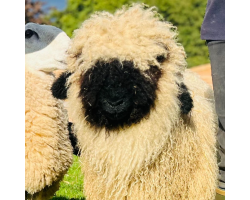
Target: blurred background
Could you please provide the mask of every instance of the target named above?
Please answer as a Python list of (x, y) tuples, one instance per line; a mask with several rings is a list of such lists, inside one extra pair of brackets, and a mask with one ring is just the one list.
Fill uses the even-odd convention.
[(205, 13), (207, 0), (139, 0), (135, 1), (127, 0), (25, 0), (25, 23), (32, 22), (43, 24), (50, 24), (62, 29), (64, 31), (71, 37), (74, 30), (80, 27), (81, 23), (85, 20), (88, 19), (91, 14), (96, 11), (100, 11), (104, 10), (113, 13), (116, 9), (120, 8), (125, 4), (129, 4), (135, 2), (142, 2), (151, 6), (156, 6), (159, 12), (166, 21), (170, 21), (173, 25), (177, 26), (179, 34), (179, 41), (184, 47), (187, 54), (188, 68), (195, 66), (209, 63), (209, 58), (208, 49), (205, 44), (205, 41), (200, 39), (200, 29)]

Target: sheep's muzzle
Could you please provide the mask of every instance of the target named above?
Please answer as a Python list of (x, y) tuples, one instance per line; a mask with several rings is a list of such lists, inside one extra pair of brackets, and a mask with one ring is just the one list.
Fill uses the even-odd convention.
[(86, 120), (90, 122), (90, 124), (96, 127), (104, 127), (108, 129), (118, 128), (119, 126), (130, 125), (138, 122), (150, 112), (150, 108), (154, 106), (154, 102), (156, 98), (157, 83), (160, 76), (161, 72), (156, 66), (150, 66), (150, 69), (145, 71), (144, 72), (134, 66), (133, 62), (129, 61), (119, 62), (118, 60), (114, 60), (108, 63), (99, 61), (82, 75), (80, 83), (80, 90), (79, 97), (81, 98), (83, 106), (83, 111), (85, 112)]
[(120, 120), (124, 118), (128, 115), (133, 102), (132, 103), (132, 98), (129, 92), (126, 88), (123, 88), (118, 85), (109, 82), (114, 82), (107, 79), (107, 83), (104, 86), (100, 93), (100, 102), (103, 110), (107, 117), (108, 118), (112, 120)]

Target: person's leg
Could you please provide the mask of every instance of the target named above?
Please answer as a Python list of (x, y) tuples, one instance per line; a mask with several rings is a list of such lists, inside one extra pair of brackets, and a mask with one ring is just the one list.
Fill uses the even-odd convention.
[(218, 145), (218, 152), (220, 157), (220, 161), (218, 165), (219, 167), (219, 171), (220, 175), (219, 180), (219, 187), (225, 189), (225, 41), (207, 41), (209, 51), (209, 55), (211, 64), (212, 74), (213, 87), (215, 100), (216, 111), (219, 119), (219, 129), (217, 137)]

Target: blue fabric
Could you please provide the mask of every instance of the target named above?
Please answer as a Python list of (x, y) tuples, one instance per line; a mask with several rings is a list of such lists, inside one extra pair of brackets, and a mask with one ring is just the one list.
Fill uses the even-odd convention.
[(225, 40), (225, 0), (208, 0), (206, 11), (202, 26), (201, 27), (201, 39), (206, 40)]

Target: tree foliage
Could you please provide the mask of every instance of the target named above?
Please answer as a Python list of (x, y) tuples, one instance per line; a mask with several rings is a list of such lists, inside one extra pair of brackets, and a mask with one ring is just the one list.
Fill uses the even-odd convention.
[(113, 13), (117, 8), (121, 8), (122, 6), (123, 5), (128, 3), (130, 1), (126, 0), (68, 0), (66, 9), (62, 11), (59, 11), (55, 9), (53, 9), (49, 16), (46, 18), (48, 19), (56, 26), (60, 28), (66, 32), (69, 36), (72, 36), (73, 31), (78, 28), (79, 28), (81, 24), (84, 20), (88, 19), (91, 14), (96, 11), (104, 11), (102, 10), (108, 11)]
[(46, 3), (38, 0), (35, 1), (31, 0), (25, 0), (25, 24), (31, 22), (41, 24), (51, 24), (49, 18), (45, 17), (46, 15), (46, 13), (43, 7)]
[[(184, 47), (186, 51), (187, 55), (187, 61), (189, 67), (202, 64), (209, 62), (208, 55), (208, 50), (206, 46), (204, 41), (200, 39), (200, 29), (203, 19), (205, 12), (206, 4), (207, 0), (185, 0), (187, 1), (179, 0), (146, 0), (144, 1), (140, 0), (136, 2), (142, 2), (147, 4), (150, 6), (155, 6), (158, 8), (158, 12), (163, 16), (165, 20), (170, 21), (173, 25), (177, 26), (179, 34), (179, 41)], [(91, 14), (96, 11), (108, 11), (112, 13), (117, 9), (122, 7), (122, 5), (126, 4), (130, 4), (134, 1), (128, 0), (68, 0), (66, 10), (60, 11), (53, 9), (47, 17), (47, 19), (51, 21), (53, 25), (57, 26), (63, 30), (70, 36), (72, 36), (73, 31), (78, 28), (84, 20), (88, 19)]]
[(209, 61), (208, 54), (208, 49), (204, 41), (200, 39), (200, 30), (203, 20), (205, 12), (207, 0), (185, 0), (187, 1), (179, 0), (168, 0), (164, 1), (160, 0), (145, 0), (146, 3), (152, 6), (157, 4), (160, 13), (164, 16), (165, 20), (170, 21), (173, 25), (177, 26), (179, 33), (179, 41), (184, 47), (187, 54), (187, 58), (188, 66), (194, 66), (210, 62)]
[(39, 1), (35, 2), (33, 2), (30, 0), (25, 0), (25, 24), (31, 22), (38, 23), (42, 23), (43, 19), (42, 21), (41, 15), (43, 14), (42, 6), (44, 5), (44, 3)]

